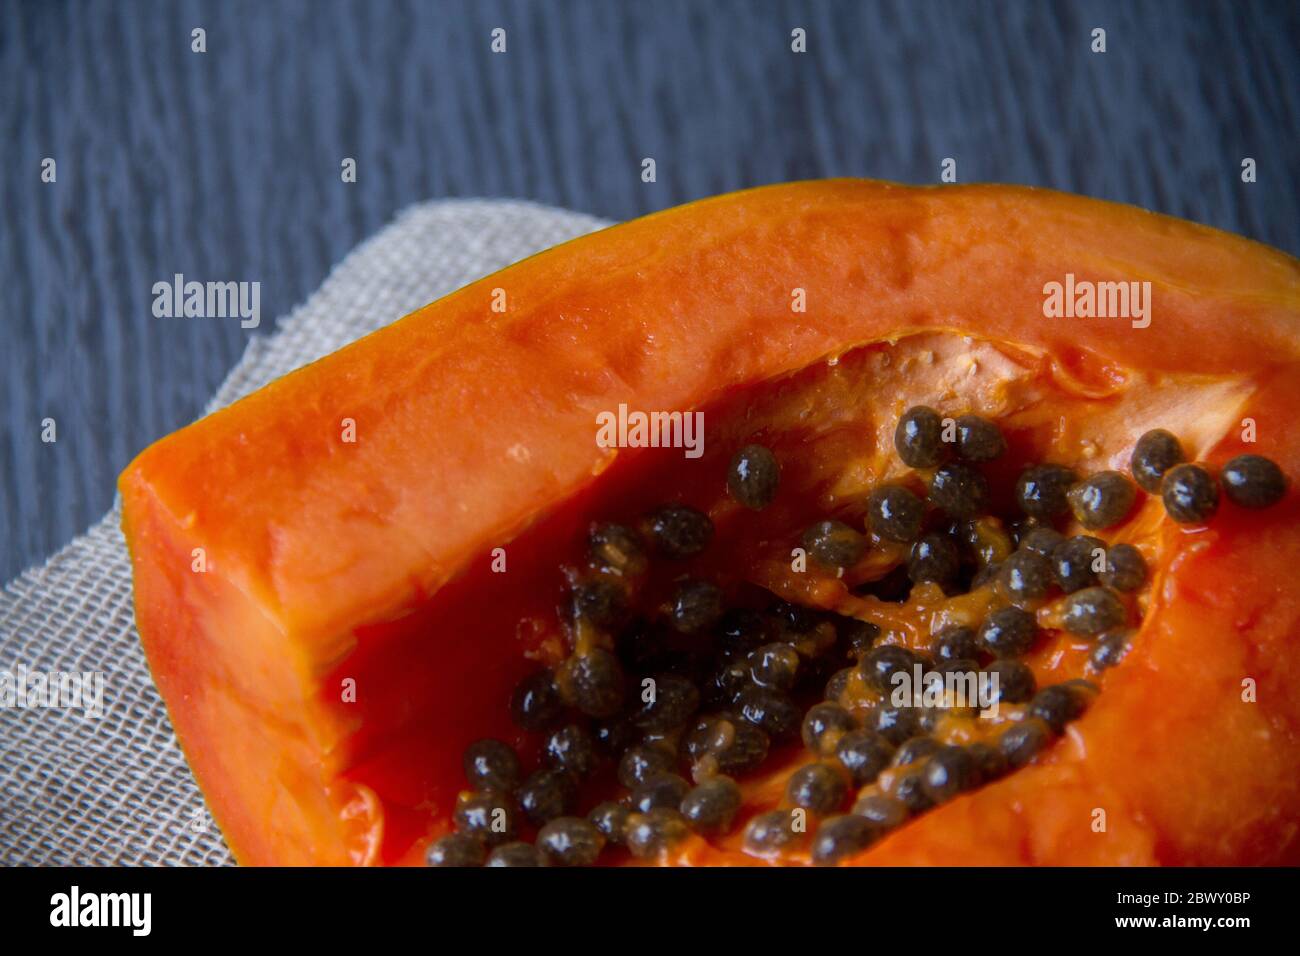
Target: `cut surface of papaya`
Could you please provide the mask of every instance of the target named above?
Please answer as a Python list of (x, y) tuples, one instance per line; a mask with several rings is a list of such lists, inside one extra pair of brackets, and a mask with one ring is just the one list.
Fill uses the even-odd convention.
[(1246, 240), (1140, 210), (1047, 191), (1003, 186), (921, 188), (839, 179), (771, 187), (705, 200), (571, 241), (469, 286), (160, 441), (139, 455), (120, 478), (141, 640), (183, 748), (236, 858), (247, 864), (572, 864), (1276, 864), (1300, 862), (1300, 602), (1289, 571), (1300, 565), (1300, 505), (1289, 480), (1300, 471), (1300, 269), (1294, 259)]

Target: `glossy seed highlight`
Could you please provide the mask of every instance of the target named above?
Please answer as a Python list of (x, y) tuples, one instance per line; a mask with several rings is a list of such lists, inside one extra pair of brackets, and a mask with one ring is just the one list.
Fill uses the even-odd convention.
[(1284, 497), (1287, 485), (1286, 477), (1277, 464), (1269, 459), (1259, 455), (1245, 454), (1233, 458), (1224, 465), (1220, 475), (1225, 495), (1236, 505), (1251, 509), (1270, 508)]
[(1143, 434), (1136, 444), (1130, 459), (1130, 469), (1134, 479), (1141, 488), (1151, 494), (1159, 494), (1165, 473), (1171, 468), (1185, 460), (1181, 444), (1173, 434), (1163, 429), (1153, 429)]
[(735, 500), (747, 508), (758, 511), (767, 507), (775, 497), (779, 486), (780, 470), (776, 457), (766, 446), (751, 444), (742, 448), (731, 460), (727, 475), (727, 489)]
[(896, 427), (894, 439), (896, 451), (903, 462), (911, 468), (931, 468), (940, 464), (949, 452), (942, 439), (942, 418), (934, 409), (927, 406), (914, 406), (906, 411), (900, 419)]
[(1165, 475), (1162, 485), (1161, 495), (1166, 512), (1174, 521), (1184, 524), (1200, 524), (1209, 520), (1217, 512), (1219, 500), (1218, 484), (1205, 468), (1196, 464), (1181, 464), (1173, 467)]

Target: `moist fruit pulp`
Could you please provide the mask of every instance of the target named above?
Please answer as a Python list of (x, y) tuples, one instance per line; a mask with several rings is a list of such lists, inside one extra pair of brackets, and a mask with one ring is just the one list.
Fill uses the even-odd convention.
[[(1087, 677), (1105, 687), (1104, 670), (1118, 662), (1138, 634), (1148, 602), (1144, 567), (1157, 565), (1167, 524), (1159, 498), (1137, 494), (1125, 476), (1137, 436), (1157, 426), (1172, 428), (1194, 459), (1223, 437), (1248, 392), (1240, 383), (1117, 376), (1105, 390), (1064, 378), (1048, 362), (1016, 348), (950, 335), (924, 334), (861, 348), (710, 409), (705, 458), (697, 464), (660, 461), (641, 489), (622, 497), (619, 511), (589, 516), (635, 524), (640, 510), (650, 515), (648, 542), (661, 538), (666, 522), (671, 546), (633, 586), (636, 607), (674, 623), (678, 651), (715, 641), (682, 624), (682, 591), (718, 590), (728, 606), (757, 606), (778, 598), (881, 629), (875, 644), (931, 651), (935, 635), (978, 627), (984, 652), (998, 650), (985, 623), (1013, 612), (1029, 618), (1031, 649), (1022, 655), (1026, 677), (1042, 689)], [(740, 775), (740, 807), (729, 830), (685, 836), (652, 860), (682, 863), (805, 863), (825, 845), (854, 838), (852, 821), (818, 824), (856, 802), (895, 799), (923, 769), (942, 779), (944, 757), (895, 764), (864, 788), (820, 776), (825, 763), (796, 742), (776, 740), (760, 769)], [(1074, 541), (1094, 541), (1142, 566), (1142, 577), (1125, 588), (1095, 587), (1048, 594), (1049, 561), (1027, 548), (1006, 554), (983, 539), (1027, 536), (1035, 527), (1003, 528), (1028, 517), (1012, 503), (1018, 474), (1047, 461), (1076, 471), (1074, 514), (1054, 523)], [(972, 545), (992, 548), (978, 563), (1002, 566), (997, 580), (931, 583), (915, 570), (916, 552), (908, 535), (863, 535), (852, 530), (887, 522), (871, 509), (888, 488), (899, 503), (942, 500), (948, 513), (930, 511), (927, 525), (937, 529), (955, 514), (975, 518)], [(970, 510), (960, 497), (935, 495), (935, 469), (908, 468), (897, 452), (911, 448), (899, 418), (903, 410), (924, 400), (965, 425), (967, 467), (993, 495)], [(922, 742), (996, 748), (1002, 734), (1023, 720), (1031, 732), (1040, 712), (1064, 739), (1026, 737), (1023, 760), (1007, 742), (1014, 764), (1050, 761), (1053, 748), (1078, 746), (1067, 726), (1096, 695), (1090, 686), (1081, 705), (1045, 700), (1003, 702), (999, 717), (945, 716)], [(571, 608), (524, 617), (522, 630), (535, 638), (524, 656), (560, 669), (570, 649), (590, 646), (592, 623), (616, 632), (620, 625), (580, 611), (570, 624)], [(752, 821), (779, 807), (803, 806), (834, 785), (848, 788), (832, 793), (808, 825), (808, 836), (765, 854), (754, 846)], [(725, 467), (737, 448), (754, 458), (754, 447), (769, 449), (780, 464), (780, 488), (768, 506), (754, 509)], [(882, 695), (853, 674), (838, 700), (868, 719)], [(902, 603), (877, 595), (910, 562), (913, 585)], [(710, 534), (661, 518), (675, 507), (710, 517)], [(844, 551), (825, 544), (830, 523), (864, 539), (862, 549)], [(612, 793), (608, 769), (586, 785), (581, 811)], [(1131, 863), (1150, 848), (1103, 839), (1104, 851)], [(582, 534), (577, 534), (566, 572), (571, 581), (582, 580)], [(611, 846), (601, 862), (627, 861), (627, 851)], [(801, 565), (791, 554), (802, 541), (814, 557)], [(669, 737), (677, 750), (698, 716)], [(875, 834), (864, 845), (878, 841), (880, 854), (894, 837)], [(674, 758), (659, 770), (673, 773), (689, 764)], [(992, 418), (997, 437), (975, 433)], [(518, 740), (524, 754), (536, 753), (536, 741)], [(861, 654), (835, 662), (852, 667)], [(1103, 526), (1102, 539), (1083, 536)], [(825, 670), (827, 659), (804, 662)]]

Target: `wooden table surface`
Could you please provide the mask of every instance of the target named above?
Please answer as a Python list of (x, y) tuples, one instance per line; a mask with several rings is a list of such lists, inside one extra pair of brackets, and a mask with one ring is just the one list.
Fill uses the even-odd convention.
[[(346, 252), (411, 202), (442, 196), (520, 197), (622, 219), (718, 192), (774, 181), (848, 175), (934, 183), (944, 157), (956, 158), (958, 180), (1038, 184), (1143, 205), (1300, 252), (1296, 178), (1300, 123), (1300, 6), (1292, 2), (1061, 2), (605, 0), (422, 2), (213, 2), (0, 0), (0, 581), (47, 556), (108, 510), (117, 472), (150, 441), (195, 418), (253, 333), (232, 319), (154, 318), (153, 283), (173, 277), (261, 282), (262, 328), (310, 294)], [(656, 158), (657, 182), (640, 181), (642, 158)], [(340, 181), (345, 156), (357, 160), (357, 183)], [(790, 51), (794, 28), (806, 30), (807, 53)], [(1106, 53), (1090, 51), (1095, 27), (1106, 29)], [(489, 49), (496, 27), (506, 29), (506, 53)], [(194, 28), (206, 30), (206, 53), (191, 50)], [(1241, 182), (1245, 157), (1256, 162), (1257, 182)], [(55, 419), (57, 442), (41, 441), (45, 418)], [(42, 182), (44, 159), (55, 159), (55, 182)]]

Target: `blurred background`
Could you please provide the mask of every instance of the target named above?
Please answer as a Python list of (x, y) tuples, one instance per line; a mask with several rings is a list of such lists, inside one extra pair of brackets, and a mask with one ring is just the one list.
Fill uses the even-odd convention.
[[(447, 196), (518, 197), (622, 220), (714, 193), (771, 182), (835, 175), (936, 183), (944, 158), (957, 159), (957, 180), (1029, 183), (1142, 205), (1300, 252), (1296, 159), (1300, 126), (1300, 5), (1293, 2), (1105, 2), (880, 0), (549, 0), (214, 2), (0, 0), (0, 582), (47, 557), (111, 507), (116, 475), (148, 443), (195, 418), (253, 336), (311, 293), (346, 252), (412, 202)], [(261, 282), (261, 329), (241, 329), (238, 319), (155, 319), (152, 286), (177, 272), (189, 279)], [(656, 159), (657, 182), (641, 182), (642, 158)], [(345, 157), (357, 160), (356, 183), (340, 181)], [(506, 30), (506, 53), (491, 52), (492, 30)], [(795, 28), (806, 30), (807, 53), (790, 51)], [(1257, 182), (1242, 183), (1242, 160), (1255, 159)], [(57, 421), (57, 442), (41, 442), (45, 418)], [(1106, 53), (1092, 53), (1094, 28), (1105, 29)], [(46, 157), (56, 160), (56, 182), (41, 182)], [(195, 28), (205, 30), (206, 53), (192, 52)]]

